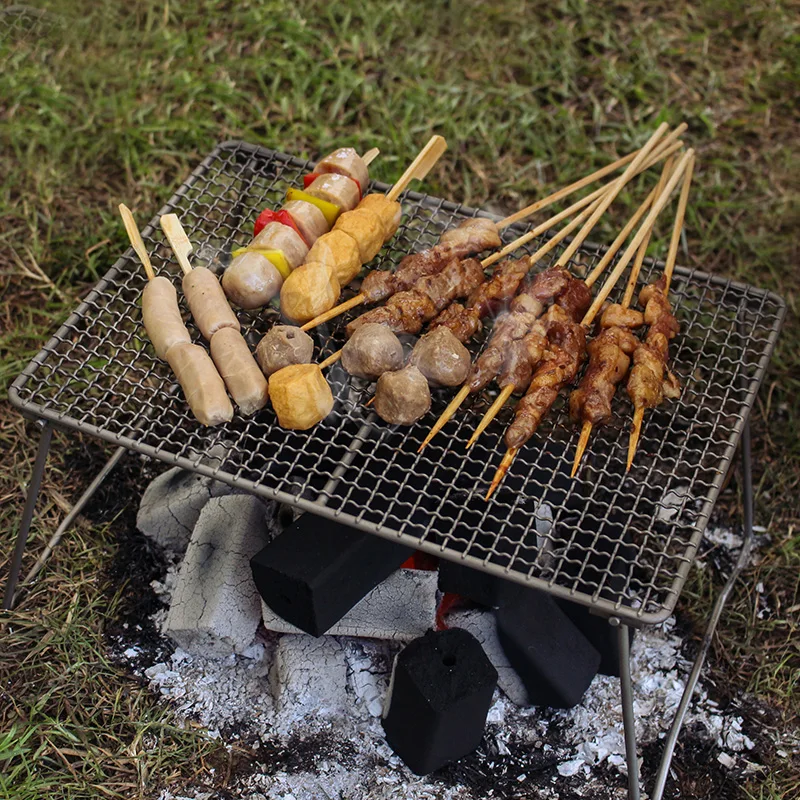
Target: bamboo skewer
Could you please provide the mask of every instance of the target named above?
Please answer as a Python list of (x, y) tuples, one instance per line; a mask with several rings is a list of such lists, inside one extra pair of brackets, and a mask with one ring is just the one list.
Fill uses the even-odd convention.
[[(636, 287), (643, 262), (653, 232), (655, 219), (643, 237), (634, 261), (621, 305), (625, 310), (629, 307)], [(592, 421), (584, 421), (582, 427), (571, 472), (571, 477), (575, 476), (578, 470), (590, 438), (593, 427)], [(654, 192), (657, 197), (661, 197), (674, 166), (674, 158), (670, 157), (665, 164)]]
[(119, 209), (128, 237), (133, 248), (137, 254), (145, 270), (148, 280), (154, 280), (155, 274), (151, 262), (139, 230), (131, 211), (125, 204), (119, 204)]
[(368, 166), (375, 160), (380, 153), (379, 148), (373, 147), (365, 153), (362, 157), (362, 161)]
[[(532, 240), (563, 220), (605, 195), (617, 185), (619, 179), (602, 186), (593, 192), (552, 217), (529, 232), (521, 236), (484, 260), (484, 267), (490, 266), (513, 250)], [(656, 147), (645, 153), (645, 158), (640, 158), (641, 150), (631, 155), (631, 160), (637, 164), (626, 180), (644, 171), (659, 161), (680, 149), (684, 144), (680, 141), (673, 141), (686, 127), (683, 123)], [(582, 181), (579, 181), (496, 223), (499, 230), (525, 218), (577, 190)], [(360, 293), (302, 325), (301, 330), (306, 331), (332, 319), (365, 302), (366, 298)], [(627, 169), (622, 178), (628, 174)]]
[[(584, 281), (590, 289), (599, 276), (614, 257), (632, 229), (650, 206), (654, 198), (660, 195), (667, 177), (671, 174), (674, 163), (674, 156), (669, 156), (662, 171), (657, 185), (627, 223), (597, 266)], [(469, 449), (493, 420), (514, 392), (514, 385), (510, 384), (504, 388), (486, 412), (467, 443), (466, 448)], [(651, 228), (639, 249), (626, 292), (626, 296), (633, 293), (652, 232)], [(585, 435), (584, 448), (591, 431), (591, 423)], [(588, 222), (581, 233), (587, 236), (591, 229), (587, 230)], [(603, 197), (595, 201), (598, 208), (604, 201)], [(573, 474), (577, 468), (578, 459), (576, 459)], [(584, 435), (582, 431), (581, 440), (584, 441)], [(583, 451), (579, 449), (581, 456)]]
[[(665, 279), (665, 292), (668, 294), (676, 260), (679, 243), (682, 231), (695, 162), (693, 156), (686, 170), (680, 196), (664, 271)], [(626, 468), (626, 473), (630, 470), (638, 445), (641, 433), (645, 410), (644, 405), (635, 409), (629, 441)]]
[(188, 255), (192, 252), (193, 248), (191, 243), (181, 224), (175, 213), (160, 216), (160, 225), (181, 268), (184, 274), (188, 274), (192, 271), (192, 267), (188, 259)]
[[(694, 157), (694, 152), (691, 148), (681, 158), (669, 178), (665, 187), (654, 203), (647, 217), (640, 227), (631, 243), (625, 251), (618, 264), (607, 279), (581, 323), (585, 327), (589, 326), (601, 308), (603, 304), (654, 223), (657, 216), (663, 209), (676, 186)], [(513, 452), (511, 448), (505, 455), (484, 498), (488, 501), (504, 477), (512, 463), (518, 450)]]
[[(640, 154), (641, 150), (637, 150), (598, 170), (593, 173), (522, 209), (498, 223), (498, 228), (502, 229), (526, 218), (537, 211), (542, 209), (608, 175), (631, 162)], [(662, 145), (674, 142), (688, 127), (685, 123), (681, 123), (676, 129), (667, 136)]]

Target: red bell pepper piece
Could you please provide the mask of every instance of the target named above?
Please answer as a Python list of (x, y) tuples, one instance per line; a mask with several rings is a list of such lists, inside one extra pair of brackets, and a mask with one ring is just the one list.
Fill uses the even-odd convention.
[(300, 231), (289, 213), (284, 210), (276, 211), (269, 209), (265, 209), (259, 214), (254, 225), (254, 236), (258, 235), (269, 222), (277, 222), (286, 225), (291, 228), (303, 239), (302, 235)]

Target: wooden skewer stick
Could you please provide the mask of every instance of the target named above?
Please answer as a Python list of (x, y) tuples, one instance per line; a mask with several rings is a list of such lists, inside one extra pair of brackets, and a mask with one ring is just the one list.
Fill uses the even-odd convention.
[(141, 236), (139, 229), (129, 208), (123, 204), (119, 204), (119, 209), (130, 242), (134, 250), (137, 254), (145, 270), (148, 280), (154, 280), (155, 274), (150, 259)]
[(362, 156), (362, 160), (367, 166), (373, 162), (377, 157), (380, 153), (379, 148), (374, 147), (369, 150)]
[(422, 150), (387, 194), (387, 200), (394, 202), (413, 179), (421, 180), (425, 177), (447, 148), (446, 140), (441, 136), (434, 134)]
[[(665, 292), (668, 292), (676, 260), (679, 243), (683, 225), (688, 198), (695, 162), (693, 155), (685, 173), (675, 221), (664, 271), (665, 279)], [(642, 406), (635, 409), (629, 441), (626, 468), (626, 472), (630, 470), (638, 445), (641, 434), (643, 420), (646, 407)]]
[[(694, 151), (690, 149), (681, 157), (664, 190), (654, 203), (648, 215), (611, 274), (617, 278), (623, 273), (647, 232), (652, 226), (656, 218), (668, 201), (670, 196), (684, 173), (688, 164), (694, 155)], [(608, 281), (598, 294), (589, 310), (582, 321), (583, 326), (589, 326), (607, 298), (613, 285), (608, 286)]]
[[(598, 170), (513, 214), (498, 224), (498, 228), (502, 229), (526, 218), (538, 211), (614, 172), (619, 168), (628, 164), (638, 156), (641, 150), (637, 150)], [(688, 127), (685, 123), (681, 123), (661, 144), (670, 144), (678, 138)]]
[(512, 383), (507, 385), (503, 388), (498, 396), (486, 412), (468, 441), (466, 447), (467, 450), (474, 444), (483, 432), (494, 419), (499, 412), (513, 393), (516, 386)]
[(644, 145), (636, 157), (628, 166), (621, 176), (615, 181), (612, 187), (604, 196), (603, 201), (586, 223), (584, 227), (560, 256), (556, 266), (565, 266), (570, 260), (583, 242), (598, 220), (611, 204), (625, 185), (635, 174), (638, 167), (646, 160), (647, 156), (669, 128), (666, 123), (662, 123)]
[[(490, 266), (510, 253), (537, 237), (568, 217), (604, 196), (613, 187), (614, 181), (599, 188), (539, 225), (529, 232), (522, 235), (492, 255), (483, 260), (484, 267)], [(306, 331), (332, 319), (363, 303), (366, 299), (363, 294), (358, 294), (304, 324), (301, 329)], [(671, 137), (667, 137), (650, 155), (648, 159), (637, 167), (635, 174), (639, 174), (667, 156), (680, 149), (684, 143), (680, 141), (666, 141)], [(498, 229), (505, 227), (509, 220), (519, 221), (521, 211), (498, 222)], [(550, 199), (558, 193), (542, 200), (535, 211), (550, 204)], [(526, 216), (535, 212), (528, 211)]]
[[(636, 287), (643, 262), (652, 234), (654, 226), (650, 226), (642, 240), (637, 252), (621, 305), (625, 310), (629, 307)], [(590, 438), (593, 427), (592, 421), (584, 421), (577, 446), (571, 473), (571, 477), (575, 476), (578, 470)], [(665, 164), (655, 190), (656, 197), (661, 195), (674, 167), (674, 157), (670, 157)]]
[(340, 349), (321, 362), (319, 366), (321, 370), (326, 368), (337, 362), (341, 357), (342, 350)]
[(494, 492), (502, 481), (513, 462), (520, 448), (509, 448), (506, 452), (501, 462), (496, 471), (491, 484), (484, 498), (485, 502), (489, 500)]
[(160, 225), (167, 239), (184, 274), (188, 274), (192, 271), (192, 267), (188, 259), (188, 255), (193, 251), (192, 245), (179, 220), (175, 213), (160, 216)]
[[(560, 231), (552, 237), (530, 257), (529, 269), (554, 248), (592, 213), (594, 209), (602, 199), (598, 198), (595, 203), (587, 208)], [(455, 414), (470, 393), (468, 385), (464, 385), (442, 413), (416, 452), (421, 452)], [(509, 395), (506, 395), (498, 408), (502, 406)], [(474, 434), (467, 446), (471, 446), (474, 440)], [(481, 433), (485, 426), (480, 428)], [(491, 417), (486, 423), (491, 422)], [(487, 413), (492, 411), (491, 407)], [(499, 398), (503, 397), (502, 392)]]

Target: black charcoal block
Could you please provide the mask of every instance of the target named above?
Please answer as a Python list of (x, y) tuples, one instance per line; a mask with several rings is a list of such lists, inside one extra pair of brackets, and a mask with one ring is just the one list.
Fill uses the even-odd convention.
[(424, 775), (469, 754), (480, 744), (497, 679), (497, 672), (489, 661), (477, 639), (465, 630), (451, 629), (427, 634), (411, 642), (397, 657), (392, 676), (388, 706), (383, 722), (387, 742), (414, 773)]
[(550, 596), (534, 590), (526, 590), (512, 603), (502, 606), (496, 613), (499, 639), (507, 658), (524, 683), (531, 704), (556, 708), (570, 708), (579, 702), (598, 670), (600, 654)]
[(309, 634), (320, 636), (338, 621), (370, 591), (397, 569), (414, 551), (409, 548), (308, 513), (303, 515), (251, 559), (250, 564), (256, 586), (265, 603), (282, 618)]
[[(558, 605), (600, 654), (601, 657), (598, 672), (604, 675), (619, 677), (619, 656), (617, 632), (617, 628), (609, 624), (607, 618), (591, 613), (589, 608), (573, 602), (558, 600)], [(629, 627), (629, 636), (631, 643), (634, 635), (634, 629)]]
[(441, 592), (457, 594), (485, 607), (497, 608), (519, 593), (520, 586), (507, 580), (477, 569), (467, 566), (463, 563), (441, 559), (439, 566), (439, 588)]

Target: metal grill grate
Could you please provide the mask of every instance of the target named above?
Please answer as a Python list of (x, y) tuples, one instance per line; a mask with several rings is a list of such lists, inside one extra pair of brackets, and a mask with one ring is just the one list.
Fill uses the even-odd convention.
[[(364, 407), (371, 387), (349, 378), (338, 364), (327, 373), (336, 399), (334, 413), (308, 433), (281, 430), (271, 410), (209, 430), (192, 419), (165, 363), (155, 357), (141, 325), (138, 304), (146, 276), (132, 251), (127, 251), (11, 387), (10, 398), (23, 412), (106, 440), (357, 527), (574, 600), (634, 623), (654, 623), (671, 614), (765, 370), (786, 309), (782, 300), (771, 293), (694, 271), (676, 269), (671, 297), (683, 330), (673, 345), (673, 367), (684, 387), (681, 398), (648, 413), (633, 470), (625, 476), (624, 460), (631, 409), (623, 390), (617, 393), (615, 422), (595, 433), (577, 480), (568, 478), (577, 435), (562, 398), (532, 441), (522, 450), (500, 490), (488, 504), (482, 497), (503, 452), (502, 433), (512, 411), (508, 408), (470, 451), (463, 450), (467, 437), (492, 398), (490, 392), (476, 397), (418, 457), (416, 447), (453, 394), (436, 392), (431, 412), (412, 428), (390, 428)], [(280, 205), (287, 185), (297, 184), (309, 163), (236, 141), (217, 146), (159, 213), (177, 212), (195, 246), (194, 263), (223, 266), (232, 247), (249, 242), (254, 211)], [(389, 268), (405, 254), (434, 244), (441, 232), (465, 217), (483, 213), (435, 198), (408, 192), (403, 198), (404, 224), (376, 263)], [(158, 217), (142, 232), (158, 274), (170, 274), (179, 287), (179, 271), (156, 224)], [(261, 315), (239, 313), (248, 339), (253, 347), (279, 315), (272, 309)], [(321, 358), (342, 346), (344, 317), (328, 330), (315, 332)], [(582, 248), (570, 268), (579, 273), (594, 266), (603, 249)], [(648, 261), (642, 270), (644, 283), (660, 272), (661, 265)], [(528, 228), (519, 224), (503, 232), (508, 241)], [(562, 248), (556, 248), (542, 268), (557, 259)]]

